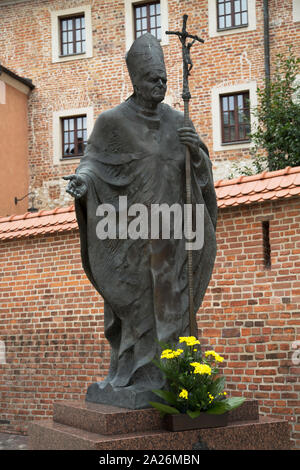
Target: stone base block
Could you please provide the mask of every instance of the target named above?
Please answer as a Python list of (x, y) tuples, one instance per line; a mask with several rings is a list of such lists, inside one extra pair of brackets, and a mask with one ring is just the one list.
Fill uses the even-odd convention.
[(265, 417), (259, 417), (257, 401), (251, 400), (246, 402), (239, 408), (230, 412), (227, 427), (174, 432), (170, 432), (163, 429), (159, 413), (153, 409), (132, 410), (105, 405), (83, 402), (58, 402), (54, 404), (53, 420), (36, 421), (30, 424), (29, 431), (29, 447), (34, 450), (181, 450), (196, 450), (205, 449), (228, 450), (267, 450), (290, 449), (290, 431), (288, 422)]

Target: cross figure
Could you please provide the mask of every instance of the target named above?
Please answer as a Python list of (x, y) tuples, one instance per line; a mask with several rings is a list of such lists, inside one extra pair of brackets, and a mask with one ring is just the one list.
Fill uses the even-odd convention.
[[(170, 35), (173, 34), (178, 36), (182, 45), (183, 67), (183, 88), (182, 97), (184, 101), (189, 101), (191, 98), (190, 91), (189, 93), (188, 77), (193, 66), (190, 54), (190, 50), (192, 46), (196, 41), (204, 43), (204, 40), (200, 38), (196, 35), (189, 34), (186, 30), (186, 26), (188, 15), (185, 14), (183, 17), (183, 24), (182, 31), (176, 32), (170, 31), (166, 31), (166, 34)], [(193, 39), (193, 41), (186, 43), (187, 38)]]
[[(166, 31), (166, 34), (173, 34), (178, 36), (182, 45), (183, 69), (183, 85), (182, 96), (184, 103), (184, 124), (186, 127), (190, 126), (189, 115), (189, 100), (192, 98), (189, 90), (188, 78), (193, 65), (190, 54), (190, 50), (195, 41), (204, 43), (204, 40), (195, 35), (189, 34), (186, 30), (186, 26), (188, 15), (183, 15), (183, 24), (182, 31), (178, 32)], [(187, 250), (187, 267), (188, 285), (189, 307), (189, 328), (191, 336), (197, 336), (197, 328), (195, 319), (193, 285), (193, 263), (192, 250)], [(191, 184), (191, 173), (190, 154), (188, 146), (186, 146), (185, 170), (186, 188), (186, 202), (188, 205), (192, 205)], [(188, 213), (187, 220), (187, 233), (192, 234), (192, 218), (189, 211)], [(186, 42), (189, 37), (193, 41), (186, 43)]]

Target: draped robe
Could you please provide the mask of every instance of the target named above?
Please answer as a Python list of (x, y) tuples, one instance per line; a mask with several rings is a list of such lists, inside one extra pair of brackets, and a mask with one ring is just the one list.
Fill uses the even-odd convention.
[[(179, 336), (189, 336), (188, 285), (186, 239), (175, 239), (172, 230), (170, 239), (112, 239), (100, 240), (95, 231), (100, 218), (96, 216), (97, 207), (104, 202), (115, 206), (118, 217), (119, 196), (127, 196), (128, 207), (135, 203), (143, 204), (150, 210), (152, 204), (180, 204), (182, 208), (186, 198), (185, 171), (185, 146), (180, 143), (177, 130), (184, 126), (183, 114), (164, 104), (159, 104), (156, 113), (150, 113), (138, 107), (130, 97), (127, 101), (108, 111), (103, 112), (97, 119), (83, 158), (75, 173), (82, 176), (88, 187), (87, 194), (75, 203), (80, 234), (82, 263), (89, 280), (104, 299), (104, 331), (111, 348), (110, 369), (105, 381), (90, 385), (86, 400), (111, 403), (111, 396), (115, 393), (116, 404), (133, 408), (144, 407), (148, 398), (147, 392), (163, 386), (164, 379), (152, 362), (159, 349), (159, 342), (176, 343)], [(215, 233), (217, 213), (217, 207), (210, 160), (205, 145), (201, 143), (197, 155), (192, 155), (191, 164), (192, 203), (204, 204), (204, 246), (193, 254), (194, 313), (198, 311), (210, 279), (215, 259), (216, 247)], [(146, 392), (146, 397), (138, 403), (134, 399), (131, 404), (128, 392)], [(101, 396), (97, 398), (98, 391), (106, 391)]]

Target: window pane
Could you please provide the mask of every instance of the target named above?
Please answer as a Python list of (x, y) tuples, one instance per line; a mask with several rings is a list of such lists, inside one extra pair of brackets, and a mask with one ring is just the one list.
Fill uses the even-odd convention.
[(226, 14), (231, 14), (231, 4), (230, 2), (226, 2), (225, 6), (225, 10)]
[(235, 15), (235, 26), (237, 26), (241, 25), (241, 17), (240, 13), (236, 14)]
[(137, 19), (141, 17), (141, 8), (137, 7), (135, 10), (136, 17)]
[(150, 26), (151, 28), (155, 28), (156, 24), (155, 18), (157, 17), (150, 17)]
[(241, 94), (242, 95), (238, 95), (237, 98), (238, 106), (239, 108), (243, 108), (244, 104), (243, 95)]
[(219, 11), (219, 15), (224, 15), (224, 4), (219, 4), (218, 7)]
[(157, 28), (156, 32), (156, 36), (157, 40), (161, 40), (161, 28)]
[(142, 17), (146, 17), (147, 15), (147, 10), (146, 6), (145, 6), (141, 8), (142, 12)]
[(69, 45), (65, 44), (63, 46), (63, 55), (67, 55), (68, 53), (68, 46)]
[(247, 9), (247, 0), (242, 0), (241, 4), (242, 2), (242, 11), (246, 11)]
[(74, 53), (73, 48), (73, 43), (69, 43), (71, 44), (68, 44), (68, 54), (73, 54)]
[(157, 3), (156, 6), (156, 14), (159, 15), (160, 13), (160, 3)]
[(81, 39), (81, 30), (76, 30), (76, 41), (80, 41)]
[(226, 97), (222, 97), (222, 103), (223, 111), (227, 111), (228, 109), (228, 98)]
[(230, 110), (234, 110), (234, 96), (230, 96), (229, 99), (229, 108)]
[(234, 10), (236, 13), (241, 11), (241, 4), (240, 0), (235, 0), (234, 5)]
[(229, 123), (229, 117), (227, 112), (226, 111), (223, 115), (223, 119), (224, 125), (228, 125)]
[(157, 26), (160, 27), (161, 25), (161, 17), (159, 14), (156, 18), (157, 22)]
[(230, 16), (228, 15), (224, 18), (226, 18), (226, 27), (231, 27), (232, 23), (231, 18), (231, 14)]
[(229, 142), (230, 140), (230, 129), (232, 128), (228, 127), (225, 127), (224, 130), (224, 140), (225, 142)]
[(243, 13), (242, 14), (242, 23), (243, 25), (248, 23), (248, 16), (247, 12)]
[(230, 127), (230, 141), (234, 141), (236, 140), (235, 131), (235, 127)]
[(73, 32), (71, 31), (69, 32), (68, 33), (68, 42), (72, 42), (73, 40)]
[(70, 119), (68, 120), (69, 122), (69, 130), (72, 131), (74, 130), (74, 119)]
[(80, 29), (81, 27), (81, 18), (76, 18), (75, 22), (76, 28), (76, 29)]
[(142, 29), (145, 30), (147, 29), (147, 19), (146, 18), (142, 20)]
[(225, 27), (225, 19), (224, 17), (220, 17), (219, 20), (219, 28), (221, 28), (221, 29)]
[(68, 30), (72, 30), (72, 26), (73, 24), (72, 19), (69, 19), (68, 22)]
[(150, 15), (155, 15), (155, 5), (150, 5)]

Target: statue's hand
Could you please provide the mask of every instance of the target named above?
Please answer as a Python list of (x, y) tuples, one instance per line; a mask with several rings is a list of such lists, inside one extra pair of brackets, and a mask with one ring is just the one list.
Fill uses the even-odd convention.
[(87, 191), (87, 185), (83, 179), (80, 175), (73, 174), (68, 176), (64, 176), (63, 179), (69, 181), (66, 191), (67, 192), (76, 199), (78, 199), (85, 195)]
[(200, 156), (199, 147), (200, 143), (200, 139), (196, 131), (191, 127), (184, 127), (179, 129), (178, 128), (178, 132), (179, 138), (181, 143), (185, 145), (189, 148), (191, 154), (195, 156)]

